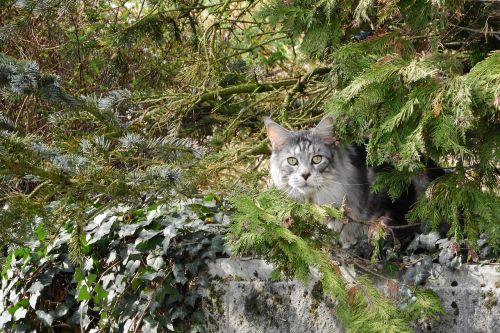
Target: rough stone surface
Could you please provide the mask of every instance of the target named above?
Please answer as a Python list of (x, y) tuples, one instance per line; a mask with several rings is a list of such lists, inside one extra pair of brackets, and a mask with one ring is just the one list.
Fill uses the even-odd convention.
[[(345, 332), (334, 314), (335, 303), (323, 297), (319, 291), (318, 278), (314, 271), (309, 283), (305, 285), (299, 282), (271, 282), (270, 277), (273, 267), (261, 260), (249, 260), (219, 259), (210, 266), (210, 273), (213, 278), (210, 285), (205, 291), (203, 306), (209, 332), (242, 333), (249, 332), (286, 333), (326, 332), (330, 333)], [(441, 299), (446, 313), (439, 322), (425, 323), (417, 332), (496, 333), (500, 332), (500, 275), (497, 271), (498, 266), (490, 265), (465, 265), (460, 270), (452, 271), (439, 265), (434, 265), (426, 286), (436, 292)], [(374, 281), (377, 286), (384, 292), (385, 283)]]
[(426, 331), (430, 332), (443, 333), (447, 332), (468, 333), (482, 332), (487, 333), (500, 332), (500, 309), (498, 302), (500, 295), (500, 274), (496, 270), (499, 266), (487, 265), (489, 266), (467, 265), (456, 271), (452, 271), (442, 266), (435, 265), (431, 277), (428, 281), (426, 286), (435, 291), (437, 295), (441, 298), (443, 307), (446, 313), (439, 322), (429, 325)]

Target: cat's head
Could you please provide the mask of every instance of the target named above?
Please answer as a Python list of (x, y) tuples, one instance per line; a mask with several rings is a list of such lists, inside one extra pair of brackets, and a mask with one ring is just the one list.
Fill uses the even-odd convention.
[(268, 118), (265, 119), (265, 124), (272, 147), (272, 152), (270, 166), (270, 172), (274, 186), (285, 190), (288, 195), (300, 201), (315, 201), (314, 196), (321, 192), (327, 184), (333, 178), (332, 157), (332, 146), (334, 139), (332, 135), (333, 123), (332, 117), (326, 115), (316, 127), (308, 130), (298, 131), (289, 131)]

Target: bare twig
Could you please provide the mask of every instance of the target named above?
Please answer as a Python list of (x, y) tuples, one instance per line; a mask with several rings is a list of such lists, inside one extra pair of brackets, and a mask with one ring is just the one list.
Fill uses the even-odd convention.
[(494, 31), (484, 30), (474, 29), (457, 25), (450, 23), (450, 25), (462, 30), (468, 31), (480, 34), (489, 35), (500, 35), (500, 31)]

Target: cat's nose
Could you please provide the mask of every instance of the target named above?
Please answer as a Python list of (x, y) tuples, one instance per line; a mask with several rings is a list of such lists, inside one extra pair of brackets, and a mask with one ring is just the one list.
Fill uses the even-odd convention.
[(304, 179), (305, 180), (307, 180), (309, 178), (310, 174), (311, 173), (303, 173), (302, 176)]

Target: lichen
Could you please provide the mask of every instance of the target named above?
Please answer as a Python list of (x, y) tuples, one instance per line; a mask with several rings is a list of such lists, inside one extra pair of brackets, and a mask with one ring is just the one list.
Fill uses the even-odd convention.
[(483, 294), (484, 299), (485, 297), (484, 306), (490, 311), (494, 306), (498, 305), (498, 300), (495, 293), (494, 294), (493, 290), (489, 290), (484, 293)]
[(209, 288), (208, 289), (208, 298), (210, 299), (210, 303), (209, 304), (215, 305), (215, 309), (220, 316), (224, 316), (224, 304), (223, 297), (225, 292), (222, 290), (217, 290), (217, 288), (213, 285), (215, 284), (210, 284)]
[(311, 291), (311, 305), (309, 309), (310, 314), (314, 319), (318, 319), (318, 314), (317, 310), (319, 307), (323, 298), (323, 288), (322, 283), (323, 282), (319, 281), (314, 284), (314, 285)]
[(264, 321), (266, 326), (273, 326), (277, 328), (282, 323), (284, 323), (282, 315), (288, 311), (283, 311), (284, 304), (284, 300), (280, 293), (272, 289), (269, 290), (260, 288), (252, 288), (245, 300), (244, 307), (246, 318), (251, 322), (253, 322), (257, 325), (262, 325)]

